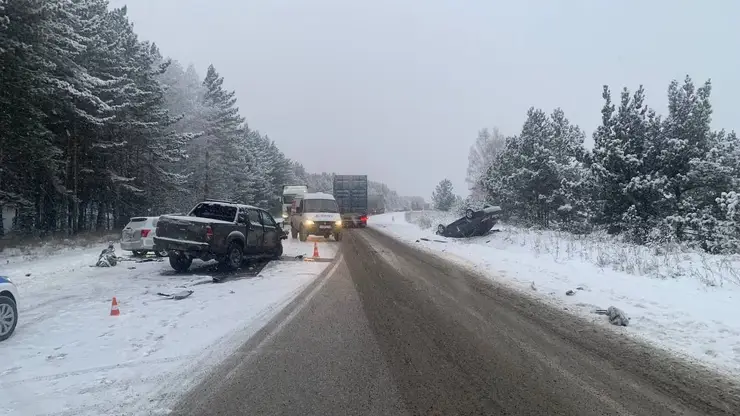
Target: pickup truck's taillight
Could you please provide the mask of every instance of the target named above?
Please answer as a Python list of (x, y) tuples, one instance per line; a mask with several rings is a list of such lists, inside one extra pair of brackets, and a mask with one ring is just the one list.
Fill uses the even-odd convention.
[(213, 231), (211, 226), (206, 226), (205, 232), (206, 234), (206, 240), (209, 241), (213, 238)]
[(152, 230), (148, 229), (142, 229), (141, 231), (140, 229), (141, 236), (142, 238), (146, 238), (150, 232)]
[(367, 222), (368, 217), (366, 216), (361, 216), (360, 219), (363, 222)]

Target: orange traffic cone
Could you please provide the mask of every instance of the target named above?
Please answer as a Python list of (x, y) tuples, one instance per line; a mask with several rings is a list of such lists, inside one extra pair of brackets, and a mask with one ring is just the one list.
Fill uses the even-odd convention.
[(113, 297), (112, 302), (110, 316), (118, 316), (121, 314), (120, 313), (117, 300), (116, 297)]
[(319, 254), (317, 242), (314, 242), (314, 246), (313, 255), (314, 258), (318, 258), (320, 257)]

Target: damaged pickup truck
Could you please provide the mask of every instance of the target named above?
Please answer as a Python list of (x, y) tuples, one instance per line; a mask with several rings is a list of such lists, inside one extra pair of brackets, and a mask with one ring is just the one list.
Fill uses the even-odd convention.
[(159, 218), (154, 240), (157, 247), (168, 252), (171, 267), (179, 272), (186, 272), (195, 258), (206, 261), (215, 259), (233, 270), (238, 269), (245, 260), (279, 258), (283, 251), (282, 240), (286, 239), (287, 235), (268, 212), (257, 207), (223, 201), (207, 200), (198, 204), (185, 216), (164, 215)]

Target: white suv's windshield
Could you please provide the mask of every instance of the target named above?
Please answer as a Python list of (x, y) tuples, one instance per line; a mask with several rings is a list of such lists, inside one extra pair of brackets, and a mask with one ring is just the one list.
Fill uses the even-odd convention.
[(338, 209), (337, 204), (335, 200), (327, 199), (309, 199), (304, 201), (304, 206), (303, 211), (306, 212), (317, 213), (321, 212), (328, 213), (338, 213)]

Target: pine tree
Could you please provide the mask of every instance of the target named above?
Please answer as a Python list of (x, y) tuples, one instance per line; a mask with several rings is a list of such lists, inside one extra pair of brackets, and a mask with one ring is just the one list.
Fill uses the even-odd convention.
[(436, 187), (433, 193), (432, 198), (434, 205), (435, 209), (443, 211), (449, 211), (452, 207), (456, 200), (456, 198), (453, 192), (453, 186), (450, 180), (444, 178)]
[(223, 79), (216, 71), (213, 65), (210, 65), (203, 83), (205, 90), (203, 100), (206, 115), (204, 128), (205, 144), (203, 163), (204, 178), (201, 187), (203, 191), (203, 198), (230, 198), (239, 192), (236, 184), (245, 162), (242, 124), (245, 120), (240, 116), (236, 103), (235, 92), (223, 89)]

